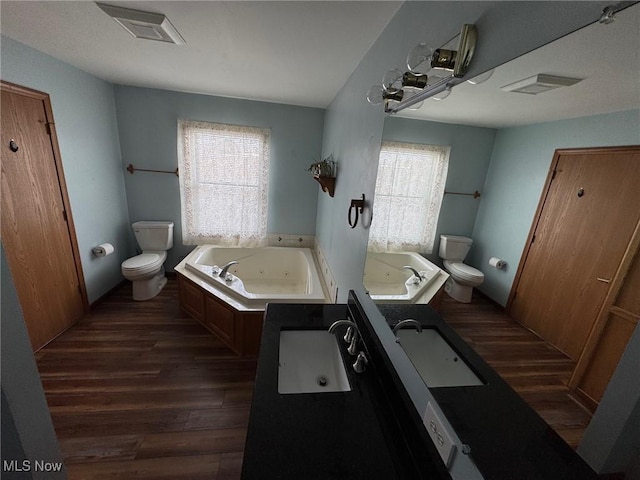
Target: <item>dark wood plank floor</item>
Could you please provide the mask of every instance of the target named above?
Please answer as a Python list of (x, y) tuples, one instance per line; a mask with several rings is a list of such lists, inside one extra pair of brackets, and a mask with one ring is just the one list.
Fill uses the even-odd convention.
[(176, 281), (170, 281), (159, 296), (148, 302), (132, 302), (130, 283), (118, 288), (80, 322), (36, 354), (45, 392), (70, 479), (198, 479), (219, 480), (239, 478), (256, 365), (255, 359), (240, 359), (199, 324), (179, 312)]
[(507, 316), (502, 309), (480, 294), (475, 293), (471, 304), (458, 303), (445, 295), (441, 312), (443, 317), (456, 331), (491, 367), (499, 373), (520, 396), (570, 445), (576, 449), (592, 416), (591, 412), (581, 404), (578, 397), (566, 386), (576, 363), (552, 346)]
[[(132, 302), (129, 283), (117, 289), (80, 322), (36, 354), (45, 392), (70, 479), (194, 479), (222, 480), (239, 478), (256, 366), (255, 360), (238, 358), (195, 321), (179, 311), (176, 282), (171, 280), (163, 292), (150, 302)], [(580, 405), (565, 385), (574, 365), (568, 358), (510, 319), (484, 297), (478, 295), (471, 304), (460, 304), (446, 298), (443, 305), (443, 316), (570, 445), (577, 446), (590, 417), (589, 412)]]

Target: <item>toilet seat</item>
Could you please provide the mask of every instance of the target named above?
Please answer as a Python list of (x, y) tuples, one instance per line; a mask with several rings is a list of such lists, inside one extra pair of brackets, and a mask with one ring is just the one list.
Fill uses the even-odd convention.
[(484, 279), (484, 273), (472, 267), (461, 262), (456, 262), (445, 260), (444, 265), (451, 275), (458, 278), (463, 281), (474, 282), (482, 282)]
[(124, 261), (121, 266), (123, 275), (144, 275), (160, 268), (166, 258), (166, 252), (159, 253), (147, 252), (130, 258)]

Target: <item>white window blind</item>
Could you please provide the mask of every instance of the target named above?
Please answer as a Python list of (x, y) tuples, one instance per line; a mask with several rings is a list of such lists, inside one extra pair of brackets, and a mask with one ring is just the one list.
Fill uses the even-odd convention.
[(178, 120), (178, 159), (180, 184), (183, 243), (189, 245), (209, 243), (233, 246), (258, 246), (266, 244), (269, 158), (269, 130), (241, 126)]
[(446, 180), (450, 147), (392, 142), (384, 142), (381, 147), (375, 191), (374, 214), (369, 234), (369, 249), (373, 251), (413, 251), (425, 253), (431, 253), (433, 249), (438, 219)]

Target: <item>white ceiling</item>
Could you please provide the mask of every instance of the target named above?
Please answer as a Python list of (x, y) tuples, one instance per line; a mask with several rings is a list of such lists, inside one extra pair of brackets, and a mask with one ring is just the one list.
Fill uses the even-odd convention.
[[(188, 43), (181, 46), (135, 39), (91, 1), (13, 1), (1, 0), (1, 33), (112, 83), (208, 94), (324, 108), (329, 104), (400, 6), (401, 2), (359, 1), (132, 1), (128, 2), (104, 0), (104, 3), (165, 14)], [(420, 110), (401, 112), (405, 117), (491, 127), (503, 127), (604, 113), (640, 107), (640, 3), (617, 14), (617, 20), (610, 25), (594, 24), (497, 68), (491, 78), (481, 85), (459, 84), (445, 101), (428, 100)], [(579, 84), (534, 96), (503, 92), (499, 87), (538, 73), (584, 78)], [(381, 65), (381, 77), (387, 66)]]
[(2, 34), (14, 39), (112, 83), (259, 100), (324, 108), (329, 104), (400, 6), (402, 2), (358, 1), (260, 1), (103, 1), (103, 3), (165, 14), (187, 42), (181, 46), (159, 42), (135, 39), (91, 1), (4, 1), (0, 4)]
[[(497, 128), (601, 114), (640, 108), (640, 2), (618, 13), (615, 22), (607, 25), (595, 23), (496, 68), (492, 76), (482, 84), (474, 85), (464, 82), (454, 87), (448, 97), (440, 102), (429, 98), (417, 111), (404, 110), (398, 115), (402, 117)], [(584, 79), (573, 86), (560, 88), (536, 95), (521, 94), (503, 91), (501, 87), (532, 76), (540, 73)]]

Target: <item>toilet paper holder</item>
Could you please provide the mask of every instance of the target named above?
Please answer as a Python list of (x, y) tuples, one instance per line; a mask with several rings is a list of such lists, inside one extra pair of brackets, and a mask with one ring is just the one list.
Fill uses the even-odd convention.
[(109, 243), (103, 243), (101, 244), (96, 246), (92, 248), (92, 253), (97, 257), (102, 257), (107, 256), (113, 253), (115, 249), (113, 245)]

